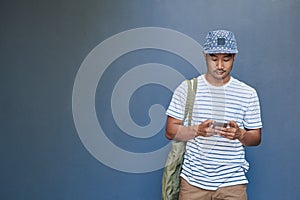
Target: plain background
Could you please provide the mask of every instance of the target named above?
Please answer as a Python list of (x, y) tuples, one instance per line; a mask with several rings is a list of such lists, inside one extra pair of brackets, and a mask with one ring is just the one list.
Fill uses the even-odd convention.
[[(0, 59), (1, 63), (0, 84), (0, 129), (1, 133), (0, 146), (0, 199), (96, 199), (113, 200), (120, 199), (153, 200), (160, 199), (162, 170), (141, 174), (124, 173), (110, 168), (104, 165), (89, 154), (79, 139), (72, 116), (72, 90), (76, 74), (83, 60), (93, 48), (110, 36), (129, 29), (148, 26), (169, 28), (184, 33), (202, 44), (207, 31), (215, 29), (230, 29), (236, 34), (240, 51), (234, 66), (233, 75), (257, 89), (261, 103), (263, 124), (263, 140), (260, 146), (247, 148), (247, 157), (252, 167), (247, 175), (250, 181), (248, 191), (250, 200), (283, 199), (300, 199), (299, 171), (300, 167), (300, 134), (299, 130), (300, 114), (299, 70), (300, 20), (300, 3), (296, 0), (255, 0), (251, 1), (231, 0), (222, 1), (218, 0), (153, 0), (149, 1), (133, 0), (93, 0), (82, 1), (60, 0), (43, 1), (31, 0), (1, 0), (0, 5)], [(97, 89), (97, 109), (99, 120), (110, 134), (109, 138), (122, 148), (137, 152), (148, 151), (159, 148), (168, 142), (162, 132), (150, 140), (133, 141), (123, 135), (111, 119), (111, 113), (107, 104), (111, 94), (111, 84), (127, 70), (136, 65), (151, 62), (163, 63), (180, 70), (188, 78), (196, 76), (197, 72), (189, 68), (185, 62), (174, 55), (153, 50), (145, 50), (131, 53), (122, 57), (112, 64), (101, 81), (104, 86)], [(141, 87), (131, 99), (137, 105), (130, 107), (133, 118), (139, 125), (147, 125), (149, 119), (145, 116), (147, 106), (158, 102), (166, 107), (173, 92), (156, 85)], [(126, 140), (133, 143), (129, 145)]]

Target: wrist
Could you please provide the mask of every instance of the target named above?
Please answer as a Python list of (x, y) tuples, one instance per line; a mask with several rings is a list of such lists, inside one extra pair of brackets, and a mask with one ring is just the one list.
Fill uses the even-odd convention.
[(194, 126), (189, 126), (189, 127), (191, 130), (191, 139), (193, 139), (197, 137), (198, 135), (197, 136), (198, 129), (198, 125), (192, 125)]
[(243, 143), (243, 140), (245, 136), (246, 132), (246, 130), (240, 128), (240, 133), (241, 133), (239, 137), (238, 136), (238, 140), (242, 143)]
[(178, 129), (177, 128), (177, 132), (173, 139), (179, 141), (187, 141), (191, 139), (194, 139), (197, 135), (197, 125), (190, 126), (186, 126), (180, 125)]

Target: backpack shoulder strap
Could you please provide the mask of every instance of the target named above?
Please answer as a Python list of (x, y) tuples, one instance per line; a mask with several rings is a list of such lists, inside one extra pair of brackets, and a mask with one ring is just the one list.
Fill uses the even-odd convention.
[(186, 102), (185, 109), (184, 118), (182, 123), (184, 123), (185, 120), (188, 116), (188, 125), (190, 126), (191, 124), (193, 108), (196, 94), (197, 88), (198, 79), (196, 78), (191, 79), (193, 80), (187, 80), (187, 84), (188, 86)]

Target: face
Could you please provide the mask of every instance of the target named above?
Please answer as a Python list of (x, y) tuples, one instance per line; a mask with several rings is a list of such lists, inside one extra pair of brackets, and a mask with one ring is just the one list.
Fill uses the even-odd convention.
[(235, 54), (204, 54), (207, 66), (207, 72), (206, 77), (207, 81), (214, 85), (223, 85), (227, 83), (230, 79), (230, 73), (232, 69), (233, 63), (235, 56)]

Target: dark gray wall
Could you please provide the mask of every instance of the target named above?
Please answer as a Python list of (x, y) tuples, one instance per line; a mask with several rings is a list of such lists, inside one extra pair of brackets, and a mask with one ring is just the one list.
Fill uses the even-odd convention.
[[(249, 1), (229, 0), (225, 1), (209, 0), (193, 0), (189, 1), (165, 0), (141, 1), (137, 0), (119, 1), (115, 0), (87, 1), (34, 1), (0, 1), (0, 58), (1, 62), (0, 85), (1, 92), (0, 103), (1, 156), (0, 175), (0, 199), (9, 199), (147, 199), (151, 200), (160, 198), (160, 185), (162, 170), (145, 173), (127, 173), (116, 170), (104, 165), (92, 156), (82, 143), (75, 127), (72, 112), (72, 94), (75, 78), (81, 64), (92, 49), (112, 35), (134, 28), (151, 26), (172, 29), (185, 34), (202, 44), (207, 31), (219, 28), (232, 30), (236, 34), (240, 51), (236, 60), (233, 75), (256, 88), (261, 100), (263, 123), (263, 141), (260, 146), (247, 148), (247, 157), (251, 165), (248, 177), (250, 182), (248, 187), (249, 199), (261, 200), (270, 199), (300, 199), (299, 169), (300, 165), (300, 134), (298, 127), (300, 121), (299, 62), (298, 56), (300, 28), (299, 21), (300, 2), (295, 0), (260, 0)], [(162, 63), (180, 71), (187, 79), (198, 74), (188, 63), (175, 55), (155, 50), (144, 50), (125, 55), (113, 63), (105, 73), (97, 90), (96, 100), (96, 109), (104, 130), (109, 133), (109, 137), (115, 144), (131, 151), (143, 152), (152, 151), (166, 145), (168, 141), (164, 138), (162, 129), (155, 137), (143, 140), (124, 136), (112, 119), (109, 102), (112, 86), (121, 75), (136, 65), (152, 62)], [(150, 104), (158, 103), (166, 107), (171, 97), (172, 92), (163, 87), (146, 85), (133, 95), (130, 108), (133, 119), (142, 126), (149, 124), (149, 118), (145, 117)]]

